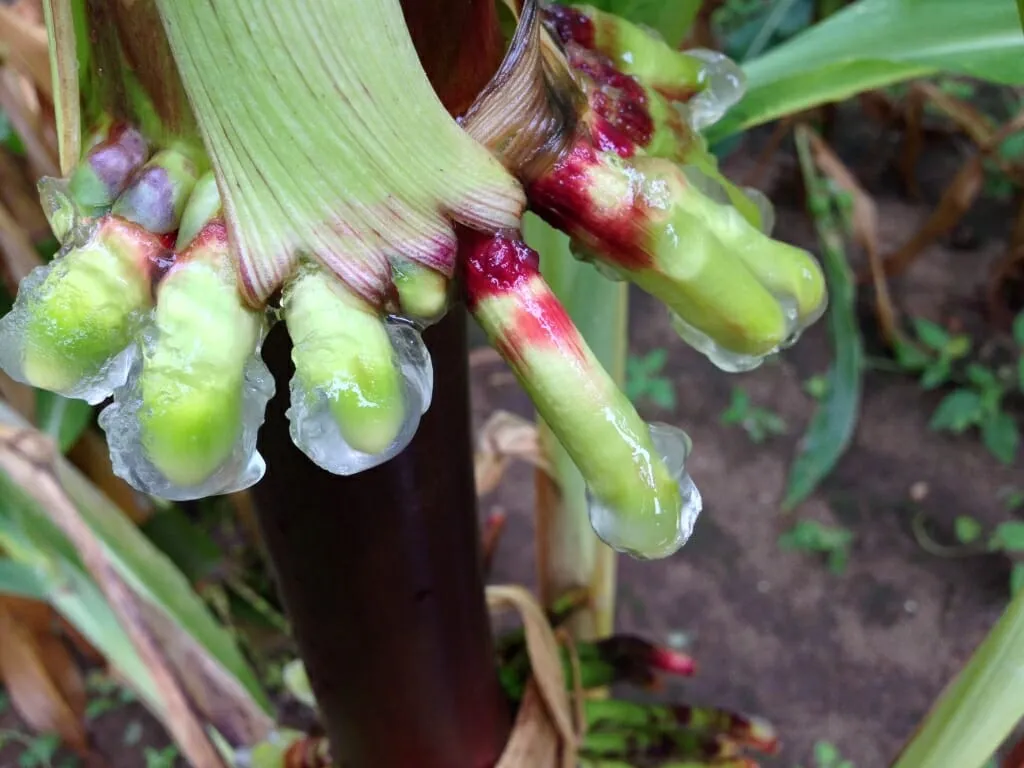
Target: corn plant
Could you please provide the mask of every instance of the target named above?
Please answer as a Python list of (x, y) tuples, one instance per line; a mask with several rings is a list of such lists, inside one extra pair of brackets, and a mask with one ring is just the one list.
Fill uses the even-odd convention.
[[(809, 253), (772, 239), (770, 205), (723, 177), (701, 131), (720, 137), (793, 110), (947, 67), (1015, 83), (1021, 76), (1005, 62), (1022, 53), (1022, 36), (1005, 32), (1012, 4), (987, 0), (988, 13), (969, 15), (944, 0), (941, 13), (906, 0), (865, 0), (740, 69), (719, 53), (679, 48), (603, 8), (511, 4), (518, 23), (505, 54), (497, 10), (490, 2), (363, 0), (265, 4), (235, 0), (47, 1), (61, 175), (40, 180), (40, 196), (61, 252), (26, 278), (0, 328), (0, 365), (19, 382), (94, 404), (112, 398), (100, 415), (116, 472), (140, 492), (167, 499), (188, 500), (253, 487), (266, 545), (337, 765), (479, 766), (495, 764), (508, 736), (509, 718), (496, 671), (478, 564), (468, 431), (464, 325), (452, 304), (461, 302), (514, 372), (542, 417), (559, 499), (547, 512), (549, 598), (581, 581), (594, 609), (582, 634), (606, 635), (610, 628), (613, 550), (648, 559), (673, 555), (691, 535), (702, 500), (685, 467), (692, 445), (681, 429), (644, 423), (623, 391), (625, 281), (663, 302), (683, 340), (725, 371), (746, 372), (797, 339), (826, 309), (826, 275)], [(756, 744), (771, 741), (757, 721), (714, 719), (704, 732), (678, 734), (679, 721), (696, 713), (612, 704), (589, 707), (593, 730), (581, 756), (595, 766), (639, 756), (744, 762), (708, 748), (721, 731)], [(207, 701), (219, 754), (283, 761), (292, 743), (268, 723), (265, 703), (231, 645), (205, 629), (230, 678), (245, 729)], [(192, 610), (167, 575), (138, 576), (160, 559), (139, 554), (110, 509), (59, 469), (55, 475), (100, 532), (122, 579), (144, 592), (150, 579), (169, 583), (164, 614)], [(11, 437), (13, 473), (35, 466)], [(132, 673), (146, 686), (145, 664)], [(156, 689), (152, 707), (168, 706)]]

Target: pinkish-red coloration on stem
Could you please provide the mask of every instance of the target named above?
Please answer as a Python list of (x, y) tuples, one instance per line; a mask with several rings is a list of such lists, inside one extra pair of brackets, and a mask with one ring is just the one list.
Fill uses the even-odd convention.
[(696, 673), (697, 667), (695, 660), (686, 654), (662, 647), (654, 647), (651, 652), (650, 659), (650, 667), (672, 675), (691, 676)]
[(652, 258), (645, 247), (648, 214), (641, 200), (634, 194), (618, 201), (613, 206), (597, 205), (592, 190), (592, 172), (603, 165), (602, 153), (582, 130), (569, 150), (544, 174), (529, 185), (528, 194), (533, 210), (553, 226), (566, 232), (580, 242), (598, 251), (627, 270), (636, 271), (650, 266)]
[(506, 297), (514, 299), (513, 315), (509, 323), (516, 330), (494, 340), (499, 353), (511, 360), (523, 359), (525, 350), (543, 348), (554, 349), (577, 360), (584, 360), (583, 342), (569, 315), (539, 274), (539, 255), (524, 243), (519, 233), (505, 232), (491, 235), (463, 229), (460, 236), (464, 269), (464, 281), (467, 306), (472, 313), (480, 302), (492, 298)]
[(599, 642), (597, 646), (601, 656), (613, 663), (627, 660), (643, 667), (675, 675), (690, 676), (696, 672), (696, 662), (690, 657), (682, 653), (659, 647), (639, 637), (628, 635), (615, 635)]
[(572, 42), (576, 43), (587, 48), (593, 48), (595, 41), (595, 29), (593, 21), (583, 13), (573, 8), (556, 4), (552, 4), (544, 10), (545, 18), (555, 33), (564, 44)]
[(567, 48), (567, 56), (570, 65), (575, 72), (586, 76), (592, 82), (586, 83), (585, 91), (592, 114), (589, 118), (595, 144), (601, 149), (615, 152), (623, 157), (631, 157), (637, 149), (650, 143), (654, 130), (654, 122), (649, 111), (647, 94), (644, 88), (635, 78), (619, 71), (607, 56), (571, 43)]
[(93, 237), (124, 252), (130, 253), (140, 271), (145, 274), (154, 286), (162, 277), (174, 260), (173, 247), (167, 246), (165, 237), (149, 232), (138, 225), (113, 214), (105, 214), (97, 223), (97, 227)]
[(491, 296), (504, 295), (518, 290), (523, 284), (539, 274), (539, 256), (534, 250), (528, 247), (516, 233), (499, 233), (491, 235), (463, 228), (460, 232), (460, 244), (462, 260), (464, 264), (464, 281), (468, 308), (472, 311), (478, 302)]
[(673, 716), (680, 725), (694, 725), (707, 730), (720, 733), (737, 744), (754, 749), (764, 754), (775, 755), (781, 750), (781, 743), (774, 728), (762, 718), (750, 717), (726, 710), (701, 708), (687, 705), (673, 705), (671, 708)]

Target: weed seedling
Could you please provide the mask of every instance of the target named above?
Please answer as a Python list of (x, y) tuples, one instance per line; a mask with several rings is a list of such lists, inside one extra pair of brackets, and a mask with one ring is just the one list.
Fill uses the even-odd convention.
[(738, 425), (742, 427), (751, 441), (756, 444), (760, 444), (770, 437), (785, 434), (787, 430), (786, 422), (780, 415), (768, 409), (753, 405), (747, 392), (741, 388), (735, 387), (732, 391), (730, 404), (720, 417), (720, 422), (725, 425)]
[(788, 531), (780, 535), (777, 545), (783, 550), (825, 555), (827, 566), (832, 573), (840, 575), (844, 572), (849, 558), (849, 551), (855, 536), (850, 530), (840, 526), (828, 526), (815, 521), (804, 520), (798, 522)]
[(667, 351), (662, 347), (641, 356), (631, 354), (627, 360), (625, 391), (630, 400), (637, 404), (646, 399), (661, 409), (670, 410), (675, 409), (676, 401), (675, 393), (671, 380), (662, 374), (667, 358)]

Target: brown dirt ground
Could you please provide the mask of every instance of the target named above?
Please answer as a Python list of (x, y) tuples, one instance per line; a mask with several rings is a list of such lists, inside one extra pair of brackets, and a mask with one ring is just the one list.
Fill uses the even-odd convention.
[[(866, 376), (862, 415), (852, 448), (816, 494), (789, 517), (779, 510), (788, 466), (814, 407), (801, 382), (827, 368), (830, 354), (824, 326), (819, 323), (794, 349), (752, 374), (724, 375), (678, 341), (658, 303), (635, 291), (631, 307), (631, 351), (640, 354), (662, 346), (671, 350), (666, 372), (675, 386), (678, 404), (673, 413), (642, 405), (644, 416), (685, 427), (696, 445), (689, 468), (706, 504), (692, 539), (677, 556), (656, 563), (620, 559), (619, 628), (665, 642), (686, 638), (701, 667), (697, 676), (672, 690), (673, 698), (734, 708), (770, 717), (784, 737), (784, 752), (771, 766), (807, 765), (815, 741), (830, 740), (859, 768), (886, 767), (944, 685), (960, 667), (1006, 605), (1010, 563), (1000, 555), (946, 560), (924, 552), (914, 539), (908, 523), (919, 510), (946, 532), (957, 515), (972, 515), (988, 526), (1008, 518), (999, 497), (1000, 488), (1024, 484), (1020, 460), (1013, 468), (998, 464), (972, 435), (958, 438), (929, 433), (926, 423), (943, 393), (924, 392), (905, 376), (871, 372)], [(985, 328), (980, 305), (989, 265), (1003, 254), (1010, 215), (1002, 206), (982, 206), (959, 231), (975, 241), (969, 251), (940, 243), (928, 249), (904, 278), (892, 282), (896, 300), (904, 313)], [(532, 544), (533, 479), (527, 466), (515, 466), (497, 491), (482, 502), (482, 514), (498, 506), (509, 512), (509, 524), (494, 566), (493, 581), (535, 583)], [(903, 241), (928, 215), (927, 205), (907, 203), (888, 168), (895, 147), (877, 134), (873, 147), (846, 156), (878, 201), (883, 253)], [(833, 575), (815, 556), (779, 551), (776, 538), (799, 517), (847, 526), (857, 535), (848, 567), (842, 576)], [(766, 188), (778, 205), (777, 237), (815, 249), (811, 223), (794, 197), (796, 171), (791, 157), (779, 160)], [(789, 434), (755, 446), (740, 428), (721, 426), (719, 419), (735, 386), (745, 387), (754, 402), (784, 416)], [(529, 416), (530, 405), (502, 363), (484, 365), (475, 373), (474, 411), (479, 423), (498, 407)], [(932, 202), (957, 165), (956, 147), (949, 147), (922, 162), (921, 176)], [(726, 167), (738, 179), (751, 163), (740, 158)], [(909, 489), (922, 482), (929, 491), (921, 502), (912, 501)]]

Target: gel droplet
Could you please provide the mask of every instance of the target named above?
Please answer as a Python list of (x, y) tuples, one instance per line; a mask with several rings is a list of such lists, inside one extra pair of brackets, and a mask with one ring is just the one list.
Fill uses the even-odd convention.
[(295, 445), (322, 469), (337, 475), (351, 475), (382, 464), (400, 453), (411, 441), (417, 429), (422, 415), (428, 409), (432, 397), (433, 377), (432, 361), (418, 329), (401, 318), (388, 318), (387, 329), (405, 384), (405, 419), (395, 439), (387, 449), (377, 454), (368, 454), (352, 448), (344, 439), (331, 412), (327, 395), (324, 391), (308, 392), (296, 375), (290, 382), (291, 406), (287, 413), (290, 423), (290, 434)]
[(649, 510), (650, 515), (673, 515), (677, 517), (676, 533), (675, 537), (660, 544), (656, 550), (644, 550), (636, 544), (636, 533), (630, 525), (630, 516), (607, 506), (588, 491), (587, 497), (589, 518), (593, 529), (599, 538), (616, 551), (644, 560), (664, 558), (674, 554), (689, 540), (702, 507), (702, 500), (699, 492), (685, 468), (686, 461), (692, 449), (692, 442), (687, 434), (679, 428), (663, 423), (649, 424), (650, 435), (655, 449), (669, 473), (678, 483), (682, 503), (679, 510), (659, 509)]
[(745, 76), (738, 65), (722, 53), (704, 49), (689, 49), (686, 53), (706, 63), (701, 75), (703, 90), (686, 104), (691, 126), (698, 131), (708, 127), (719, 121), (731, 107), (739, 101), (745, 90)]
[[(242, 382), (242, 426), (231, 453), (212, 474), (200, 483), (183, 487), (170, 481), (147, 456), (139, 419), (140, 410), (144, 407), (141, 389), (142, 355), (138, 355), (132, 366), (126, 383), (114, 391), (114, 401), (100, 413), (99, 424), (106, 434), (114, 472), (137, 490), (161, 498), (178, 501), (191, 500), (239, 491), (254, 485), (265, 474), (266, 464), (256, 449), (257, 433), (264, 420), (266, 407), (275, 390), (274, 379), (257, 349), (246, 362)], [(149, 350), (155, 341), (155, 327), (149, 326), (143, 333), (143, 345)]]
[(752, 187), (745, 187), (741, 190), (756, 206), (761, 218), (761, 224), (760, 228), (765, 235), (771, 236), (775, 223), (775, 209), (769, 198), (761, 191)]
[[(32, 384), (25, 372), (26, 338), (34, 303), (45, 300), (46, 280), (53, 274), (51, 286), (61, 279), (68, 265), (60, 257), (73, 247), (69, 242), (51, 263), (34, 268), (21, 282), (17, 296), (11, 311), (0, 319), (0, 368), (16, 381)], [(126, 381), (132, 362), (136, 355), (136, 349), (133, 343), (106, 360), (98, 360), (90, 370), (69, 385), (52, 390), (68, 398), (82, 399), (93, 405), (101, 402)], [(59, 354), (59, 350), (46, 349), (42, 354), (49, 355)]]
[(764, 355), (754, 355), (733, 352), (721, 346), (706, 334), (693, 326), (677, 314), (670, 310), (670, 317), (672, 326), (683, 341), (705, 356), (714, 365), (725, 372), (734, 373), (750, 371), (760, 366), (771, 352)]

